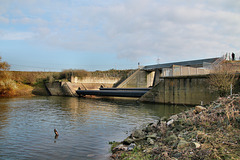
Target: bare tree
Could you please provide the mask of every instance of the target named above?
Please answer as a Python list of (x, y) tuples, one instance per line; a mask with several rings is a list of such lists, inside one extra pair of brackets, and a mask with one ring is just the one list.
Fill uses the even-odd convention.
[(212, 72), (209, 77), (209, 80), (210, 86), (213, 91), (217, 91), (220, 96), (225, 96), (229, 94), (230, 92), (231, 86), (234, 86), (237, 80), (236, 71), (238, 70), (233, 64), (226, 62), (223, 63), (217, 66), (215, 66)]
[(16, 87), (16, 83), (11, 78), (11, 76), (9, 72), (6, 72), (10, 69), (10, 65), (6, 62), (2, 62), (2, 58), (0, 56), (0, 96), (12, 96), (10, 95), (14, 94), (14, 90)]

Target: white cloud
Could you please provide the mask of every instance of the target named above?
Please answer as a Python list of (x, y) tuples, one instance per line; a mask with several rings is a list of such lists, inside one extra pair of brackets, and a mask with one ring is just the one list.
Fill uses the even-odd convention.
[(9, 19), (5, 17), (0, 15), (0, 24), (8, 24), (9, 23)]
[[(232, 51), (239, 50), (240, 32), (240, 0), (205, 0), (201, 1), (177, 0), (146, 0), (102, 1), (98, 0), (84, 1), (52, 1), (48, 0), (42, 1), (36, 1), (24, 0), (20, 2), (12, 1), (10, 3), (15, 4), (15, 8), (19, 12), (12, 12), (10, 5), (4, 5), (9, 9), (4, 12), (8, 16), (5, 23), (11, 23), (16, 32), (5, 34), (5, 39), (33, 39), (38, 42), (45, 43), (52, 46), (79, 51), (89, 51), (99, 53), (105, 52), (117, 54), (119, 58), (134, 59), (138, 59), (147, 62), (155, 57), (159, 57), (165, 61), (173, 61), (179, 59), (188, 59), (220, 56), (222, 51)], [(0, 22), (5, 20), (0, 18)]]
[(30, 32), (12, 32), (0, 31), (0, 40), (27, 40), (31, 39), (34, 35), (34, 33)]

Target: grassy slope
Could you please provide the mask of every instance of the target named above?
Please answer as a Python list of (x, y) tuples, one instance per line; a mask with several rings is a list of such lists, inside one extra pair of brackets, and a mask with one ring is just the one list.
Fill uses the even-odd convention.
[[(206, 107), (207, 108), (199, 113), (194, 109), (181, 113), (166, 120), (161, 120), (156, 124), (149, 124), (146, 128), (142, 129), (145, 137), (140, 140), (135, 137), (136, 131), (134, 133), (121, 143), (125, 144), (132, 138), (132, 143), (137, 144), (133, 151), (123, 151), (116, 147), (120, 143), (115, 143), (113, 147), (113, 154), (111, 157), (114, 159), (182, 159), (240, 159), (240, 116), (239, 112), (240, 108), (240, 96), (238, 95), (221, 98)], [(148, 143), (151, 141), (146, 137), (150, 137), (155, 134), (156, 137), (153, 138), (152, 144)], [(168, 125), (166, 123), (175, 118), (172, 124)]]

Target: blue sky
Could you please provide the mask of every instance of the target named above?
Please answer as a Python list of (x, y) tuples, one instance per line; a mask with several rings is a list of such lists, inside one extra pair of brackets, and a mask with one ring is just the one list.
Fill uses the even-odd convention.
[(240, 0), (203, 0), (199, 1), (185, 0), (73, 0), (0, 0), (0, 56), (11, 65), (11, 70), (19, 70), (60, 71), (64, 69), (80, 69), (91, 70), (126, 69), (137, 68), (137, 64), (145, 65), (185, 60), (199, 59), (222, 56), (225, 52), (231, 52), (240, 53)]

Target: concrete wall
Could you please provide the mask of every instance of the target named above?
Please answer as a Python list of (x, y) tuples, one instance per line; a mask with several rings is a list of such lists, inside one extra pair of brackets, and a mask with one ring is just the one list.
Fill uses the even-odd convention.
[(119, 81), (120, 79), (121, 78), (111, 77), (83, 77), (85, 78), (72, 77), (71, 80), (72, 83), (100, 83), (109, 84), (113, 84)]
[(81, 78), (75, 77), (71, 77), (71, 81), (76, 87), (76, 85), (82, 89), (86, 89), (90, 90), (89, 89), (93, 90), (95, 89), (99, 89), (101, 85), (104, 87), (110, 88), (111, 87), (120, 80), (120, 78), (112, 77), (87, 77)]
[(154, 72), (149, 72), (142, 70), (138, 70), (133, 74), (121, 84), (118, 86), (121, 88), (148, 88), (148, 87), (153, 85), (154, 77), (154, 73), (156, 72), (152, 71)]
[(163, 68), (162, 71), (161, 77), (178, 76), (185, 76), (196, 75), (200, 75), (209, 74), (210, 72), (210, 70), (202, 68), (197, 68), (185, 66), (174, 65), (170, 68)]
[(45, 84), (48, 90), (52, 96), (61, 96), (65, 95), (62, 88), (62, 83), (60, 82), (56, 82), (52, 83), (47, 83)]
[(205, 76), (185, 76), (183, 77), (165, 77), (162, 79), (160, 81), (155, 87), (140, 98), (140, 101), (149, 102), (166, 103), (173, 104), (177, 104), (196, 105), (201, 103), (202, 100), (204, 104), (210, 103), (209, 102), (214, 100), (218, 97), (216, 93), (211, 93), (207, 82), (207, 77)]
[(52, 83), (47, 83), (45, 84), (48, 91), (49, 91), (51, 96), (78, 96), (76, 92), (76, 90), (82, 85), (80, 84), (74, 84), (70, 82), (54, 82)]

